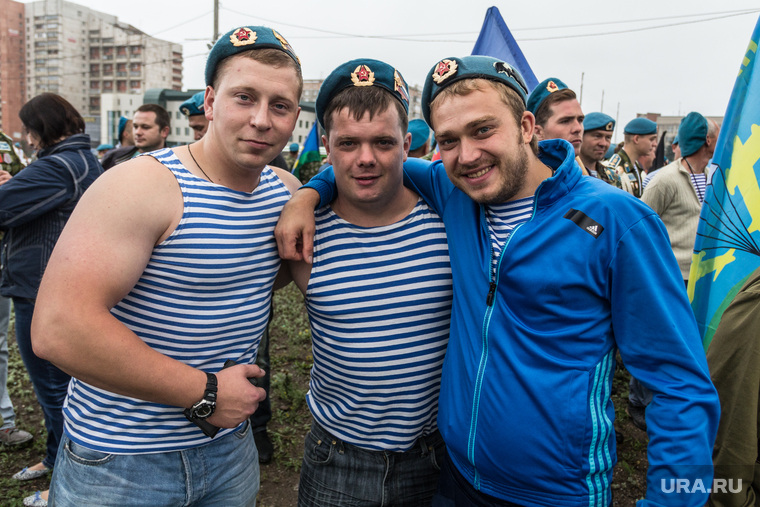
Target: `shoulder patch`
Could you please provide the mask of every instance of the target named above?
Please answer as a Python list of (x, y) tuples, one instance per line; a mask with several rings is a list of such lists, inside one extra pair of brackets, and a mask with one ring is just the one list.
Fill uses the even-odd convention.
[(595, 238), (597, 238), (602, 234), (604, 227), (600, 224), (589, 217), (581, 211), (571, 208), (563, 217), (573, 222), (586, 232), (590, 234)]

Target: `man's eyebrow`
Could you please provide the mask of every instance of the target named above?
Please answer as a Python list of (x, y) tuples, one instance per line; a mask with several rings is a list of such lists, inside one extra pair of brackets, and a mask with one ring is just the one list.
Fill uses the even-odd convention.
[[(464, 129), (468, 130), (476, 127), (484, 123), (488, 123), (497, 119), (496, 115), (488, 115), (475, 119), (465, 124)], [(440, 132), (436, 132), (435, 136), (436, 138), (450, 136), (452, 132), (448, 131), (442, 131)]]

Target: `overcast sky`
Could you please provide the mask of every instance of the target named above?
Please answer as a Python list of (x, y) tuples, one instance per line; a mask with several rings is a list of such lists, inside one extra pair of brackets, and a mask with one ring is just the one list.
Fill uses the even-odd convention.
[[(741, 62), (760, 13), (758, 0), (728, 0), (720, 2), (697, 0), (641, 0), (637, 2), (582, 0), (513, 1), (475, 0), (386, 0), (370, 2), (361, 0), (272, 0), (266, 1), (220, 0), (220, 33), (245, 24), (259, 24), (274, 27), (290, 42), (302, 61), (304, 78), (325, 78), (334, 67), (353, 58), (368, 57), (382, 60), (399, 68), (409, 84), (423, 85), (427, 72), (441, 57), (470, 55), (488, 7), (496, 4), (539, 80), (557, 76), (580, 95), (581, 89), (584, 113), (602, 110), (624, 125), (638, 113), (653, 112), (674, 116), (695, 110), (707, 115), (723, 115)], [(124, 1), (80, 0), (73, 2), (113, 15), (150, 35), (184, 45), (184, 87), (202, 88), (207, 45), (213, 34), (213, 0), (128, 0)]]

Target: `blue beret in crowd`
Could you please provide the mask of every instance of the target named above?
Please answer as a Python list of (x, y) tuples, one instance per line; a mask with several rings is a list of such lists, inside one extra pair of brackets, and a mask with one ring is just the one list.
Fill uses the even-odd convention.
[(585, 116), (583, 123), (584, 131), (603, 130), (607, 132), (614, 132), (615, 120), (609, 115), (599, 112), (592, 112)]
[(706, 143), (708, 128), (708, 123), (705, 117), (699, 113), (695, 112), (690, 112), (680, 123), (678, 131), (678, 140), (682, 157), (686, 157), (695, 153)]
[(355, 59), (338, 66), (324, 81), (320, 87), (315, 106), (318, 121), (324, 128), (324, 113), (331, 100), (341, 91), (350, 87), (359, 87), (378, 86), (386, 90), (403, 105), (404, 109), (408, 112), (409, 98), (408, 85), (398, 70), (384, 62), (372, 59)]
[(299, 149), (299, 144), (297, 143), (291, 143), (289, 147), (289, 151), (293, 152), (297, 152)]
[(502, 83), (506, 85), (518, 93), (523, 102), (525, 102), (528, 92), (525, 82), (519, 71), (506, 62), (492, 57), (479, 55), (471, 55), (460, 58), (456, 57), (442, 59), (433, 66), (426, 79), (422, 96), (422, 112), (427, 123), (431, 125), (430, 114), (430, 104), (443, 89), (451, 84), (464, 79), (485, 79)]
[(679, 143), (679, 139), (678, 134), (676, 134), (671, 144), (674, 145), (678, 145)]
[(527, 109), (534, 114), (535, 114), (542, 102), (554, 92), (568, 88), (566, 84), (557, 78), (548, 78), (537, 85), (530, 94), (527, 100)]
[(640, 135), (647, 135), (656, 134), (657, 130), (657, 124), (649, 119), (643, 117), (639, 117), (632, 120), (625, 126), (624, 131), (625, 134)]
[(128, 120), (126, 117), (122, 116), (119, 120), (118, 127), (118, 132), (117, 137), (119, 141), (120, 141)]
[(200, 115), (204, 113), (204, 97), (205, 91), (200, 91), (192, 96), (188, 99), (180, 106), (180, 110), (185, 116), (189, 116)]
[(293, 50), (292, 46), (276, 31), (268, 27), (251, 25), (251, 26), (235, 28), (219, 38), (211, 50), (206, 63), (205, 74), (206, 85), (210, 87), (216, 69), (220, 62), (226, 58), (247, 50), (271, 48), (281, 50), (290, 56), (300, 68), (300, 61)]
[(408, 132), (412, 135), (410, 150), (415, 150), (423, 146), (430, 136), (430, 128), (424, 120), (420, 119), (414, 119), (409, 121)]
[(111, 144), (106, 143), (104, 144), (100, 144), (96, 149), (96, 151), (110, 150), (113, 149), (113, 145)]

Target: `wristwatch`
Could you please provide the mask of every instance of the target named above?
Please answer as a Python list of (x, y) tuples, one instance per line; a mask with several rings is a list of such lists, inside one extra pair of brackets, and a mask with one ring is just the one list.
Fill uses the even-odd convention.
[(217, 394), (217, 379), (214, 374), (206, 372), (207, 382), (203, 398), (192, 406), (184, 411), (186, 417), (191, 420), (196, 419), (204, 420), (211, 416), (215, 411)]

